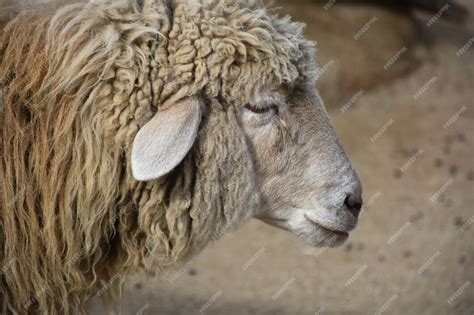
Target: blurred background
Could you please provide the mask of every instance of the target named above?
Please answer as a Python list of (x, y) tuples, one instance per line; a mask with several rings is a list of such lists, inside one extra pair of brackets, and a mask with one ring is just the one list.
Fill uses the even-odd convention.
[[(124, 293), (123, 314), (428, 314), (474, 314), (474, 116), (473, 107), (474, 91), (474, 1), (403, 0), (395, 1), (292, 0), (274, 2), (274, 7), (280, 7), (280, 14), (287, 14), (307, 24), (306, 36), (317, 42), (317, 60), (321, 67), (317, 85), (343, 144), (363, 182), (365, 203), (359, 225), (344, 246), (333, 249), (309, 248), (289, 233), (268, 226), (256, 220), (211, 245), (201, 254), (179, 270), (165, 275), (159, 279), (153, 274), (146, 274), (130, 279)], [(103, 314), (101, 307), (95, 305), (92, 314)]]
[(455, 2), (418, 0), (408, 1), (336, 1), (294, 0), (275, 2), (274, 6), (281, 7), (280, 14), (287, 14), (307, 24), (306, 36), (317, 42), (317, 60), (321, 67), (317, 84), (343, 144), (363, 182), (365, 204), (359, 225), (342, 248), (330, 249), (307, 248), (291, 234), (268, 226), (256, 220), (209, 246), (203, 253), (179, 270), (160, 280), (149, 274), (129, 280), (122, 309), (127, 314), (474, 314), (474, 113), (473, 109), (474, 83), (474, 1), (460, 0)]
[[(151, 272), (129, 279), (124, 293), (123, 314), (437, 314), (474, 314), (474, 111), (474, 2), (469, 0), (375, 0), (371, 1), (325, 0), (276, 0), (273, 5), (280, 8), (280, 14), (287, 14), (307, 24), (306, 36), (317, 42), (317, 60), (321, 67), (317, 85), (343, 144), (363, 182), (365, 203), (359, 225), (344, 246), (334, 249), (308, 248), (291, 234), (268, 226), (256, 220), (211, 245), (200, 255), (180, 269), (159, 279)], [(101, 308), (95, 305), (92, 314), (103, 314)]]

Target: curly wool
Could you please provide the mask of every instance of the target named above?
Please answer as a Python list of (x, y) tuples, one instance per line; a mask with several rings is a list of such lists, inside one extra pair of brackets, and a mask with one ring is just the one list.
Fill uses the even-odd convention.
[[(53, 11), (30, 11), (23, 13), (5, 27), (0, 38), (0, 136), (2, 181), (0, 203), (0, 304), (3, 312), (62, 314), (85, 311), (85, 301), (115, 289), (117, 295), (126, 275), (143, 267), (163, 269), (178, 266), (203, 249), (208, 242), (246, 221), (259, 202), (253, 191), (253, 163), (236, 117), (235, 108), (245, 105), (261, 89), (294, 84), (299, 80), (311, 81), (315, 76), (312, 44), (301, 37), (302, 25), (277, 17), (258, 5), (235, 0), (214, 0), (195, 5), (180, 4), (171, 11), (165, 1), (145, 2), (144, 9), (124, 1), (96, 0), (89, 3), (72, 4)], [(149, 182), (138, 182), (133, 179), (130, 168), (131, 144), (138, 130), (152, 117), (159, 107), (171, 106), (178, 100), (190, 95), (201, 95), (208, 100), (208, 114), (204, 117), (197, 142), (184, 161), (168, 176)]]

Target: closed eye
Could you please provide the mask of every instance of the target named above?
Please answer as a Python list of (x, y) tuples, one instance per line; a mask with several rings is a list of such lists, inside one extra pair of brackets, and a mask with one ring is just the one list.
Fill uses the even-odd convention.
[(276, 114), (278, 114), (278, 106), (276, 105), (259, 107), (249, 104), (248, 103), (245, 107), (245, 109), (257, 114), (265, 114), (273, 111)]

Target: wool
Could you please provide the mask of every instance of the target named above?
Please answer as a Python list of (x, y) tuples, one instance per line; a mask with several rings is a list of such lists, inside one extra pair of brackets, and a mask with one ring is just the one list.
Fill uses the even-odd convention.
[[(23, 12), (3, 29), (0, 38), (0, 146), (1, 150), (0, 249), (0, 298), (1, 312), (64, 314), (86, 311), (86, 302), (95, 296), (120, 295), (120, 288), (127, 275), (145, 268), (165, 269), (178, 267), (202, 250), (207, 243), (248, 220), (260, 202), (253, 192), (254, 175), (253, 164), (235, 113), (262, 89), (295, 84), (300, 80), (311, 81), (315, 72), (312, 44), (302, 37), (302, 25), (277, 16), (253, 1), (225, 0), (202, 1), (196, 4), (179, 4), (171, 9), (167, 1), (146, 1), (140, 5), (127, 1), (95, 0), (90, 2)], [(131, 145), (137, 132), (158, 111), (190, 95), (200, 95), (207, 100), (207, 107), (195, 145), (183, 162), (171, 173), (157, 180), (141, 183), (132, 178), (130, 163)]]

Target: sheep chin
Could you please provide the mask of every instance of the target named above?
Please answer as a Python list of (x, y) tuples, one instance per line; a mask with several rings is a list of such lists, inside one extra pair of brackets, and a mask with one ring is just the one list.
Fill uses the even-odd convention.
[(346, 230), (342, 229), (333, 229), (325, 226), (307, 216), (304, 212), (300, 210), (296, 214), (289, 218), (266, 218), (262, 217), (258, 219), (267, 224), (284, 230), (294, 234), (306, 245), (312, 247), (336, 247), (340, 246), (348, 239), (349, 235), (348, 231), (354, 229), (355, 225), (352, 226)]
[(309, 247), (336, 247), (341, 245), (348, 239), (349, 235), (348, 231), (352, 230), (352, 227), (347, 229), (334, 229), (323, 224), (319, 223), (319, 221), (313, 220), (307, 215), (307, 211), (300, 210), (287, 221), (288, 230), (292, 232)]
[(349, 236), (349, 232), (341, 232), (329, 230), (317, 224), (308, 225), (304, 230), (298, 231), (297, 236), (306, 245), (312, 247), (337, 247), (342, 245), (347, 240)]

